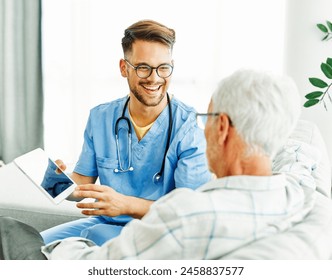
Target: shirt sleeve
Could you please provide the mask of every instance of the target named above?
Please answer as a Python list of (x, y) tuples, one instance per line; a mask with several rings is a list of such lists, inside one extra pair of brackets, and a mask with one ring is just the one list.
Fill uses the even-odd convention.
[(74, 169), (74, 172), (86, 176), (90, 176), (94, 177), (99, 175), (98, 174), (96, 162), (96, 157), (93, 139), (93, 130), (92, 119), (92, 115), (91, 112), (84, 132), (84, 141), (81, 153), (78, 161)]
[(180, 140), (178, 148), (178, 160), (177, 167), (174, 174), (176, 188), (181, 188), (185, 187), (187, 188), (196, 189), (204, 184), (208, 182), (212, 179), (212, 175), (208, 168), (206, 156), (206, 142), (205, 137), (203, 131), (195, 123), (184, 134), (182, 139)]

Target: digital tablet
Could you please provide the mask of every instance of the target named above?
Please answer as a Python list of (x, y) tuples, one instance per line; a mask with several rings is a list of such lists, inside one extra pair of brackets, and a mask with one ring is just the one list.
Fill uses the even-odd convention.
[(34, 150), (23, 155), (18, 157), (13, 161), (18, 167), (34, 184), (44, 195), (54, 203), (58, 204), (68, 197), (74, 190), (76, 186), (75, 182), (63, 171), (59, 167), (54, 161), (50, 159), (44, 150), (40, 148)]

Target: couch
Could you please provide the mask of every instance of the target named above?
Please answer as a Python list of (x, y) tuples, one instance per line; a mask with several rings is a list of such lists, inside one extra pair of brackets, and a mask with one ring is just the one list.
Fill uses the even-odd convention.
[[(18, 219), (34, 227), (40, 231), (58, 224), (84, 217), (76, 207), (75, 202), (65, 201), (57, 205), (54, 204), (47, 199), (12, 162), (0, 168), (0, 215), (10, 216)], [(310, 143), (315, 146), (320, 150), (321, 156), (321, 160), (312, 174), (316, 180), (317, 184), (317, 191), (324, 197), (331, 199), (331, 168), (325, 144), (319, 131), (316, 125), (308, 121), (300, 120), (296, 128), (290, 138)]]
[(68, 221), (71, 221), (85, 216), (76, 207), (74, 202), (68, 201), (64, 201), (58, 205), (54, 204), (39, 190), (32, 183), (17, 167), (14, 163), (10, 163), (0, 168), (0, 216), (10, 216), (18, 219), (34, 227), (40, 231)]

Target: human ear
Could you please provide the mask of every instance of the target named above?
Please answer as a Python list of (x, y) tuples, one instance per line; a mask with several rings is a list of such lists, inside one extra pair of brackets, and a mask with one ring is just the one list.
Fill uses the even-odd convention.
[(120, 59), (119, 65), (120, 69), (120, 70), (122, 77), (128, 77), (127, 71), (127, 67), (126, 62), (124, 59)]
[(228, 135), (229, 137), (230, 122), (229, 117), (225, 114), (220, 114), (218, 118), (218, 143), (222, 145), (227, 139)]

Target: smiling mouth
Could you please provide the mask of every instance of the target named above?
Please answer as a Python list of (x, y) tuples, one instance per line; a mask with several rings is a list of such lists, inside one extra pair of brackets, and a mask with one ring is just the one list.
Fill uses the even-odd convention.
[(150, 85), (142, 85), (143, 88), (149, 91), (158, 91), (161, 87), (163, 85), (152, 85), (154, 86)]

